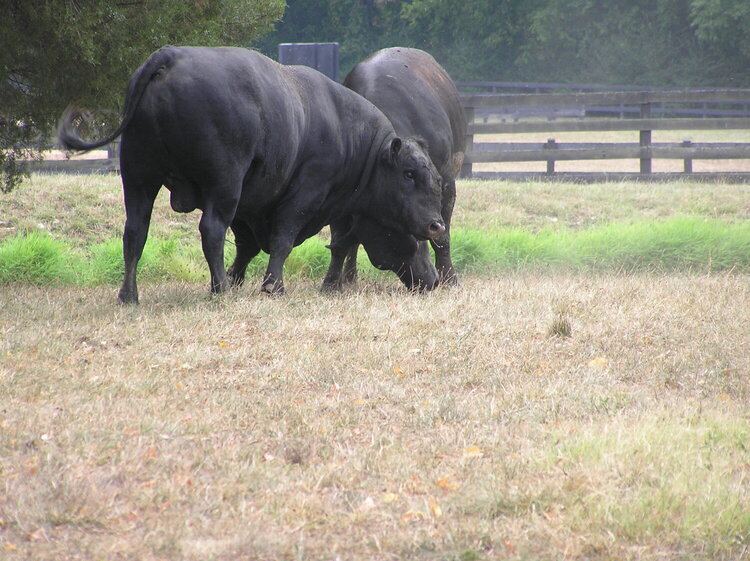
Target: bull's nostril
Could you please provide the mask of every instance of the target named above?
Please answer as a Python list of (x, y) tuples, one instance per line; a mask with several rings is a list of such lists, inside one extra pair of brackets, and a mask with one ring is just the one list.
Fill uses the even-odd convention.
[(438, 236), (445, 232), (445, 226), (439, 221), (435, 221), (430, 224), (428, 229), (431, 236), (434, 237)]

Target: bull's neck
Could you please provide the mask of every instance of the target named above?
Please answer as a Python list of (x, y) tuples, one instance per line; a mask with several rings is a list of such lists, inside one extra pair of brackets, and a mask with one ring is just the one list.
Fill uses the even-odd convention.
[(345, 215), (356, 213), (366, 213), (371, 203), (371, 197), (373, 193), (373, 182), (378, 159), (383, 152), (384, 147), (396, 136), (393, 130), (378, 134), (370, 145), (367, 159), (360, 175), (356, 182), (355, 187), (347, 202)]

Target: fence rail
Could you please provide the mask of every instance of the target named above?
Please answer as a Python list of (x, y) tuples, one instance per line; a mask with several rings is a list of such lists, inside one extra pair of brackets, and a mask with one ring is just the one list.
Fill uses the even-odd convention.
[[(461, 177), (518, 177), (520, 172), (483, 172), (474, 175), (472, 166), (476, 163), (543, 161), (547, 164), (546, 177), (565, 178), (576, 176), (569, 173), (562, 175), (555, 172), (555, 161), (622, 159), (639, 159), (641, 176), (648, 178), (670, 178), (688, 175), (696, 178), (692, 164), (694, 159), (750, 159), (750, 142), (728, 143), (704, 143), (689, 141), (678, 143), (652, 143), (652, 130), (750, 130), (750, 116), (698, 117), (655, 117), (653, 110), (654, 104), (682, 104), (699, 103), (705, 106), (732, 103), (750, 104), (750, 90), (711, 90), (668, 90), (523, 94), (491, 94), (463, 93), (461, 97), (468, 123), (466, 151)], [(527, 144), (475, 142), (475, 135), (489, 134), (577, 132), (588, 131), (638, 131), (638, 143), (563, 143), (551, 138), (545, 143)], [(476, 122), (477, 113), (508, 114), (519, 108), (581, 108), (579, 118), (503, 122)], [(652, 172), (652, 159), (678, 159), (684, 162), (682, 174), (656, 174)], [(593, 118), (587, 116), (601, 107), (617, 106), (621, 114), (637, 112), (638, 118)], [(734, 181), (750, 181), (750, 171), (718, 175)], [(581, 174), (581, 179), (597, 179), (597, 174)], [(602, 179), (613, 175), (600, 173)], [(537, 171), (528, 176), (540, 176)]]
[[(750, 130), (750, 116), (698, 117), (657, 117), (653, 112), (654, 105), (699, 103), (706, 107), (730, 103), (741, 103), (750, 106), (750, 90), (670, 90), (660, 89), (646, 91), (588, 92), (525, 94), (498, 94), (464, 93), (461, 97), (468, 123), (465, 157), (461, 177), (542, 177), (559, 179), (594, 180), (628, 177), (639, 179), (668, 179), (679, 177), (723, 178), (729, 181), (750, 182), (750, 171), (703, 174), (693, 172), (693, 160), (704, 159), (720, 160), (737, 159), (750, 159), (750, 142), (728, 143), (711, 143), (687, 141), (679, 143), (652, 143), (651, 131), (678, 130), (704, 131), (717, 130)], [(475, 136), (490, 134), (578, 132), (638, 131), (638, 142), (620, 143), (564, 143), (549, 137), (546, 143), (475, 142)], [(116, 148), (110, 145), (107, 159), (34, 161), (29, 166), (31, 171), (46, 173), (105, 173), (120, 172)], [(604, 160), (610, 159), (639, 159), (641, 173), (615, 174), (606, 172), (581, 174), (555, 172), (555, 161)], [(546, 162), (546, 172), (475, 172), (472, 165), (480, 163), (525, 162), (530, 161)], [(509, 113), (520, 108), (532, 109), (532, 114), (542, 114), (551, 108), (556, 119), (539, 118), (500, 122), (476, 120), (476, 116), (484, 111)], [(652, 173), (652, 160), (661, 158), (683, 160), (682, 173)], [(637, 118), (594, 118), (587, 116), (598, 108), (617, 106), (623, 115), (636, 111)]]

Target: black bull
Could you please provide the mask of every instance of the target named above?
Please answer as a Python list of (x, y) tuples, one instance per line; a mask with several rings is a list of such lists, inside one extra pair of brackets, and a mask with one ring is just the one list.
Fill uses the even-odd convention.
[[(74, 126), (80, 113), (70, 108), (62, 118), (59, 130), (59, 142), (65, 149), (89, 150), (108, 143), (121, 134), (120, 160), (126, 216), (123, 240), (125, 275), (118, 299), (122, 302), (138, 302), (136, 270), (147, 236), (154, 200), (161, 186), (169, 188), (172, 209), (181, 213), (201, 209), (200, 231), (203, 251), (210, 270), (212, 292), (221, 292), (243, 280), (248, 262), (262, 250), (271, 255), (261, 290), (271, 293), (283, 292), (282, 267), (293, 247), (315, 234), (325, 225), (352, 214), (367, 216), (386, 227), (424, 239), (440, 236), (445, 229), (440, 212), (441, 179), (422, 147), (413, 139), (400, 140), (389, 120), (372, 103), (310, 68), (281, 65), (256, 52), (238, 48), (165, 47), (151, 55), (132, 77), (128, 85), (121, 124), (114, 133), (102, 141), (86, 142), (79, 138)], [(230, 225), (236, 236), (237, 256), (227, 275), (224, 269), (223, 254), (226, 231)]]
[(378, 51), (354, 67), (345, 78), (344, 85), (371, 101), (389, 118), (397, 134), (421, 139), (442, 179), (443, 186), (441, 214), (446, 228), (445, 232), (431, 241), (435, 254), (436, 269), (431, 263), (427, 243), (401, 231), (385, 230), (367, 216), (350, 216), (332, 223), (331, 263), (323, 285), (327, 289), (334, 289), (356, 277), (356, 255), (359, 242), (363, 245), (372, 263), (378, 268), (395, 271), (408, 288), (432, 289), (440, 282), (452, 284), (457, 283), (457, 275), (452, 263), (450, 248), (450, 225), (456, 194), (455, 181), (463, 160), (467, 125), (456, 87), (444, 69), (427, 53), (421, 50), (397, 47)]

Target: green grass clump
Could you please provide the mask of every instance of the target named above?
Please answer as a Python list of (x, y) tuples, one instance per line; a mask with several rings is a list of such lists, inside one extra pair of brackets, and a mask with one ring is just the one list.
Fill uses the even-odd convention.
[[(202, 281), (208, 277), (207, 266), (200, 247), (175, 238), (164, 240), (152, 239), (147, 242), (138, 266), (139, 278), (143, 280), (153, 280), (176, 279), (188, 281)], [(94, 284), (115, 284), (121, 282), (124, 274), (124, 265), (121, 239), (112, 239), (92, 247), (88, 274), (82, 276)]]
[[(680, 216), (661, 221), (650, 220), (628, 223), (613, 223), (581, 230), (567, 228), (545, 229), (534, 233), (516, 227), (489, 231), (456, 229), (452, 235), (452, 257), (457, 270), (466, 273), (529, 269), (545, 269), (587, 271), (745, 271), (750, 270), (750, 223), (734, 223), (705, 218)], [(50, 284), (55, 282), (85, 284), (112, 284), (120, 282), (123, 276), (122, 241), (112, 238), (83, 251), (45, 233), (34, 232), (8, 239), (0, 244), (0, 283)], [(166, 238), (149, 237), (139, 264), (139, 279), (144, 280), (178, 280), (204, 282), (209, 276), (199, 239), (175, 236)], [(330, 253), (321, 237), (316, 236), (307, 240), (293, 250), (285, 264), (285, 276), (323, 279), (330, 260)], [(268, 256), (262, 252), (248, 265), (246, 279), (261, 279), (267, 266)], [(370, 263), (364, 250), (360, 249), (358, 267), (365, 278), (380, 278), (393, 276), (376, 270)], [(234, 258), (233, 243), (226, 245), (225, 260), (228, 266)], [(88, 255), (85, 260), (79, 253)]]
[(0, 246), (0, 284), (20, 283), (45, 285), (56, 283), (71, 283), (76, 281), (79, 270), (85, 269), (85, 265), (69, 246), (63, 242), (52, 238), (48, 233), (41, 231), (34, 231), (24, 235), (18, 235), (4, 241)]
[(325, 243), (317, 237), (313, 237), (306, 240), (292, 251), (284, 266), (285, 275), (294, 276), (301, 276), (311, 278), (322, 278), (327, 270), (330, 260), (330, 251), (325, 247)]
[(528, 268), (548, 268), (603, 271), (620, 270), (632, 271), (675, 270), (747, 270), (750, 266), (750, 223), (729, 223), (697, 217), (674, 217), (664, 221), (649, 220), (630, 223), (614, 223), (583, 230), (575, 230), (566, 228), (541, 230), (536, 234), (515, 228), (490, 232), (455, 230), (452, 240), (454, 262), (459, 270), (489, 270)]
[[(602, 431), (560, 436), (559, 445), (549, 459), (551, 465), (562, 467), (567, 476), (559, 497), (573, 526), (584, 532), (610, 531), (621, 540), (638, 543), (660, 540), (699, 547), (709, 544), (719, 548), (730, 546), (736, 539), (749, 540), (750, 533), (750, 495), (744, 482), (750, 430), (746, 421), (716, 417), (689, 422), (653, 417), (643, 419), (629, 430), (614, 423)], [(577, 492), (570, 494), (571, 481), (576, 482)]]
[(575, 233), (568, 241), (570, 245), (576, 244), (575, 254), (580, 265), (597, 269), (616, 269), (634, 270), (645, 269), (676, 270), (680, 269), (725, 270), (736, 267), (747, 268), (750, 264), (750, 224), (734, 224), (694, 217), (675, 217), (665, 221), (646, 221), (629, 224), (611, 224), (604, 227)]

